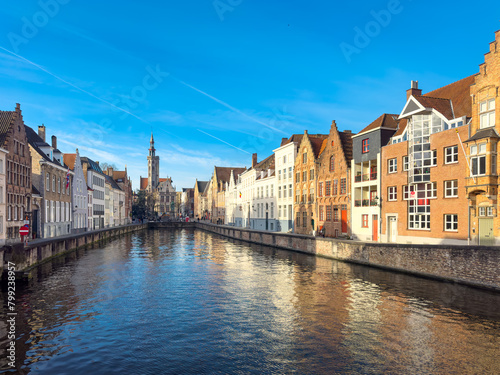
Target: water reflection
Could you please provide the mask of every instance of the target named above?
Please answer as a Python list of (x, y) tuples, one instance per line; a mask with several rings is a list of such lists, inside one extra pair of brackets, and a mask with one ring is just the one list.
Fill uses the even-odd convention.
[[(81, 374), (238, 373), (423, 373), (499, 373), (500, 296), (489, 292), (314, 257), (225, 239), (204, 232), (155, 230), (127, 236), (99, 248), (83, 250), (40, 267), (33, 280), (23, 289), (17, 291), (17, 372), (43, 374)], [(3, 290), (4, 303), (0, 319), (1, 348), (6, 349), (6, 296)], [(6, 358), (0, 358), (1, 372), (9, 372)]]

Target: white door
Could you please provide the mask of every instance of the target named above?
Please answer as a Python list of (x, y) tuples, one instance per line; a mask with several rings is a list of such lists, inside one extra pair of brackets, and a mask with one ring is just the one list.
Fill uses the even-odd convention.
[(390, 242), (395, 243), (397, 238), (397, 220), (395, 216), (389, 216), (388, 219), (388, 242)]

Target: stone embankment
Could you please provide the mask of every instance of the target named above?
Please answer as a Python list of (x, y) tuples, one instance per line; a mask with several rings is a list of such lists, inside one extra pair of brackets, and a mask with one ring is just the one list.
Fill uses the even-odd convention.
[(196, 223), (197, 228), (238, 240), (306, 253), (327, 258), (370, 266), (446, 281), (454, 282), (482, 288), (500, 291), (500, 247), (472, 246), (440, 245), (425, 245), (382, 243), (369, 243), (347, 240), (342, 240), (285, 233), (265, 232), (233, 227), (216, 225), (205, 223)]
[(147, 224), (133, 224), (124, 226), (108, 228), (92, 231), (51, 238), (36, 240), (29, 242), (27, 246), (20, 244), (13, 245), (0, 248), (0, 259), (3, 259), (1, 267), (6, 267), (8, 262), (13, 262), (18, 273), (24, 273), (36, 266), (50, 259), (80, 248), (102, 241), (108, 240), (129, 233), (147, 228)]

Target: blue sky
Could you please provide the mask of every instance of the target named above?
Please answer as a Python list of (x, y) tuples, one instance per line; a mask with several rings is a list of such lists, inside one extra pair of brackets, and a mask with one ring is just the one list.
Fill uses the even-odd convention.
[(2, 3), (3, 16), (0, 28), (0, 110), (14, 110), (16, 101), (21, 103), (25, 123), (34, 128), (43, 123), (47, 128), (47, 135), (57, 135), (59, 148), (64, 152), (74, 152), (77, 146), (81, 154), (102, 162), (114, 163), (121, 170), (126, 164), (136, 189), (140, 175), (147, 177), (147, 157), (150, 133), (154, 132), (161, 177), (172, 177), (177, 188), (192, 187), (196, 179), (209, 180), (214, 166), (250, 166), (252, 152), (257, 152), (261, 161), (280, 145), (281, 138), (296, 133), (327, 133), (333, 119), (341, 130), (349, 129), (356, 133), (384, 112), (400, 113), (411, 81), (416, 79), (425, 93), (477, 72), (496, 30), (500, 29), (500, 2), (489, 0), (468, 6), (449, 1), (357, 1), (353, 2), (307, 1), (268, 2), (259, 0), (140, 1), (136, 2), (63, 0), (21, 1)]

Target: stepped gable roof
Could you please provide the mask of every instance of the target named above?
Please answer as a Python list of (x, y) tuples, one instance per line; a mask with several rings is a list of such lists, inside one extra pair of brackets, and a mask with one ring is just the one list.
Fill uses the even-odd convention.
[(472, 137), (465, 141), (466, 142), (477, 140), (485, 138), (500, 138), (499, 134), (497, 132), (494, 128), (487, 128), (489, 129), (484, 129), (476, 132)]
[[(236, 167), (218, 167), (216, 166), (215, 168), (218, 180), (218, 182), (228, 182), (230, 181), (231, 169), (233, 172), (234, 177), (236, 180), (236, 177), (245, 171), (246, 171), (246, 168)], [(235, 182), (237, 181), (232, 181)]]
[(111, 185), (113, 189), (122, 190), (119, 186), (114, 179), (107, 175), (104, 175), (107, 182)]
[(384, 113), (366, 127), (359, 132), (358, 134), (359, 134), (370, 131), (371, 130), (383, 127), (386, 128), (397, 129), (398, 125), (397, 119), (399, 115), (395, 114), (390, 114)]
[(422, 96), (428, 97), (444, 99), (448, 99), (452, 102), (454, 118), (463, 116), (472, 117), (472, 101), (470, 95), (470, 87), (475, 81), (475, 75), (471, 75), (448, 85), (432, 91)]
[(208, 184), (209, 184), (209, 181), (197, 181), (196, 183), (198, 187), (198, 191), (202, 193), (203, 193), (203, 192)]
[(3, 147), (4, 144), (11, 125), (13, 121), (15, 112), (13, 111), (0, 111), (0, 147)]
[(45, 152), (40, 149), (40, 147), (46, 147), (44, 146), (51, 147), (47, 143), (43, 141), (41, 137), (31, 128), (25, 125), (25, 129), (27, 137), (28, 142), (33, 149), (46, 161), (60, 167), (67, 167), (66, 165), (62, 165), (56, 160), (51, 159)]
[(76, 159), (76, 153), (71, 153), (73, 154), (63, 154), (63, 160), (65, 164), (66, 165), (72, 170), (74, 170)]
[(87, 157), (81, 157), (81, 162), (83, 163), (87, 163), (88, 165), (88, 170), (92, 170), (102, 175), (104, 175), (104, 174), (98, 163)]
[[(353, 152), (352, 139), (353, 133), (349, 131), (342, 131), (344, 132), (339, 132), (339, 136), (341, 141), (341, 146), (343, 150), (346, 161), (346, 162), (350, 163), (353, 157)], [(348, 164), (349, 169), (350, 168), (350, 164)]]
[[(314, 153), (315, 158), (316, 158), (320, 155), (320, 151), (326, 147), (326, 140), (328, 137), (328, 135), (320, 134), (308, 134), (309, 139)], [(325, 145), (322, 144), (325, 143)]]

